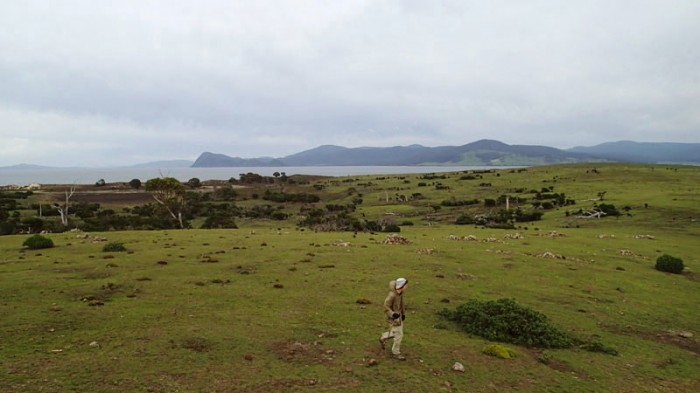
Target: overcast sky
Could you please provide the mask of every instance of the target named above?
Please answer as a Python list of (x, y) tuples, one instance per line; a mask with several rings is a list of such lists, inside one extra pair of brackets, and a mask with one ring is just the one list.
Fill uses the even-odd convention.
[(22, 163), (61, 166), (127, 165), (166, 159), (195, 159), (205, 151), (247, 158), (263, 156), (281, 157), (326, 144), (354, 147), (421, 144), (427, 146), (461, 145), (485, 138), (512, 144), (543, 145), (562, 148), (621, 140), (700, 143), (700, 1), (494, 1), (379, 0), (315, 1), (258, 0), (48, 1), (0, 1), (0, 166)]

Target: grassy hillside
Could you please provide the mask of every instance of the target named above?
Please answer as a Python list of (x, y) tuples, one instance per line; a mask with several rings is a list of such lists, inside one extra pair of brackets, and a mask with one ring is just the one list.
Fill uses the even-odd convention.
[[(691, 392), (700, 391), (699, 291), (700, 220), (700, 168), (611, 164), (553, 166), (477, 173), (376, 176), (322, 179), (289, 190), (319, 190), (323, 203), (346, 204), (361, 194), (362, 202), (353, 214), (363, 219), (402, 223), (400, 234), (409, 244), (385, 244), (386, 233), (318, 232), (293, 225), (300, 214), (298, 204), (279, 205), (294, 216), (288, 221), (238, 220), (239, 229), (48, 234), (57, 247), (34, 251), (21, 247), (26, 236), (0, 236), (0, 392), (142, 391), (157, 392), (377, 391), (426, 392), (448, 391), (491, 392)], [(618, 357), (575, 348), (554, 350), (507, 345), (518, 353), (514, 359), (505, 360), (481, 353), (488, 341), (466, 333), (436, 314), (472, 299), (493, 300), (507, 297), (548, 316), (552, 325), (584, 341), (597, 341), (618, 351)], [(480, 215), (504, 209), (504, 204), (486, 208), (483, 201), (509, 195), (510, 209), (532, 210), (535, 192), (546, 188), (551, 193), (563, 193), (576, 204), (546, 209), (541, 221), (515, 223), (511, 230), (453, 223), (461, 214)], [(380, 350), (377, 339), (385, 327), (380, 305), (388, 291), (388, 282), (399, 276), (409, 277), (408, 310), (403, 348), (408, 360), (401, 363)], [(663, 253), (683, 258), (687, 270), (682, 276), (655, 271), (654, 260)], [(578, 212), (604, 203), (614, 205), (622, 213), (619, 217), (579, 218)], [(124, 243), (127, 252), (102, 252), (105, 241)], [(479, 199), (476, 206), (450, 206), (441, 202)], [(466, 365), (464, 374), (450, 369), (456, 361)], [(247, 198), (241, 205), (260, 202)]]

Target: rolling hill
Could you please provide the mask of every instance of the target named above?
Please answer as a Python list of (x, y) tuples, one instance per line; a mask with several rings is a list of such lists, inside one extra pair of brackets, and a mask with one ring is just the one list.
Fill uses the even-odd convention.
[(252, 166), (406, 166), (429, 165), (472, 165), (476, 166), (533, 165), (598, 161), (604, 161), (599, 157), (584, 153), (566, 151), (544, 146), (510, 145), (494, 140), (481, 140), (466, 145), (456, 146), (427, 147), (420, 145), (385, 147), (368, 147), (350, 148), (332, 145), (325, 145), (277, 159), (264, 158), (248, 159), (227, 156), (222, 154), (204, 153), (194, 162), (193, 167)]

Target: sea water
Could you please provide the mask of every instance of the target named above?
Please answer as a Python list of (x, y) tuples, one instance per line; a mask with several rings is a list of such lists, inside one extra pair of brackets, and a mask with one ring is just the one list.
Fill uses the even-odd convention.
[(273, 176), (276, 172), (288, 175), (314, 175), (339, 177), (343, 176), (376, 175), (418, 174), (465, 171), (474, 170), (505, 169), (514, 167), (476, 166), (305, 166), (303, 167), (246, 167), (204, 168), (181, 167), (177, 168), (57, 168), (35, 169), (0, 169), (0, 186), (15, 185), (24, 186), (35, 183), (42, 184), (93, 184), (102, 179), (107, 183), (120, 182), (128, 182), (133, 179), (138, 179), (144, 182), (152, 178), (165, 177), (173, 177), (183, 182), (196, 177), (201, 180), (227, 180), (231, 178), (238, 179), (241, 174), (254, 173), (265, 176)]

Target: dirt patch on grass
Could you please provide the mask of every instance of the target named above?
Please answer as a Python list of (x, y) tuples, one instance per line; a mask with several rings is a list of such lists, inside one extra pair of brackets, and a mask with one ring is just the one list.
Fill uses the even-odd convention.
[(591, 377), (586, 373), (576, 369), (570, 365), (568, 363), (553, 357), (548, 354), (532, 349), (527, 351), (528, 354), (540, 363), (543, 364), (552, 369), (560, 372), (572, 375), (579, 379), (583, 380), (587, 380)]
[(657, 342), (665, 344), (672, 345), (687, 350), (696, 354), (696, 355), (700, 355), (700, 343), (691, 338), (682, 337), (675, 332), (671, 331), (655, 333), (651, 338), (644, 337), (644, 338), (651, 339)]
[(313, 342), (291, 341), (287, 342), (272, 344), (271, 350), (278, 355), (279, 358), (290, 363), (305, 364), (305, 365), (316, 364), (326, 364), (332, 361), (337, 355), (336, 350), (326, 347), (318, 341)]
[(647, 332), (641, 331), (631, 326), (626, 327), (614, 326), (607, 326), (603, 325), (602, 328), (612, 333), (624, 335), (633, 335), (643, 339), (659, 343), (678, 347), (694, 353), (700, 356), (700, 343), (696, 341), (694, 337), (686, 337), (686, 333), (672, 330), (657, 332)]
[(573, 375), (580, 379), (585, 380), (589, 379), (589, 376), (587, 374), (575, 369), (565, 362), (555, 359), (550, 359), (544, 364), (550, 368), (560, 372)]
[(196, 352), (209, 352), (214, 347), (213, 343), (209, 340), (205, 338), (201, 337), (186, 337), (180, 340), (179, 345), (175, 345), (172, 341), (173, 346), (179, 346), (186, 349)]

